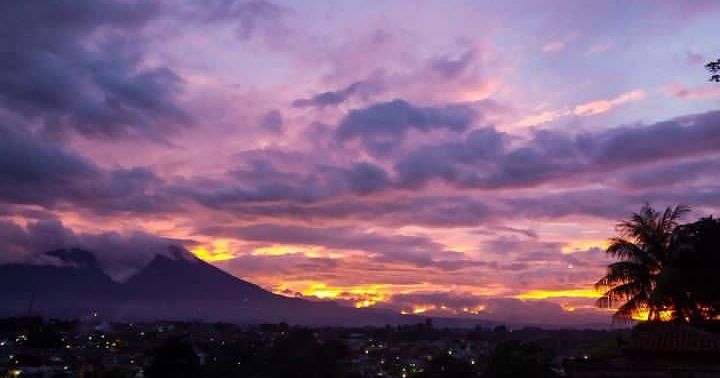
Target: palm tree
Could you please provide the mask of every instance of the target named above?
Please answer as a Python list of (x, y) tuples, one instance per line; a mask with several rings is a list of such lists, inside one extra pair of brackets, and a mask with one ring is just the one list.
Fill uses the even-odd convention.
[(619, 236), (611, 239), (606, 253), (620, 261), (609, 264), (606, 275), (595, 284), (596, 289), (607, 291), (595, 302), (599, 307), (612, 308), (621, 303), (614, 315), (615, 320), (629, 321), (636, 314), (647, 310), (649, 320), (661, 320), (662, 315), (673, 309), (672, 296), (656, 290), (658, 282), (664, 270), (669, 264), (678, 245), (676, 234), (679, 218), (691, 209), (684, 206), (669, 207), (663, 212), (656, 211), (649, 204), (645, 204), (638, 213), (634, 213), (630, 219), (617, 225)]

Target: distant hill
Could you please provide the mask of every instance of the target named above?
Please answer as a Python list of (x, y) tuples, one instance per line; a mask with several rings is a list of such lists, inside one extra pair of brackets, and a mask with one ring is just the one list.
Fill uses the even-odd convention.
[(97, 312), (101, 317), (119, 320), (185, 320), (224, 321), (240, 323), (287, 322), (291, 324), (348, 326), (411, 323), (423, 321), (420, 317), (402, 315), (383, 310), (347, 308), (331, 302), (315, 302), (273, 294), (256, 285), (237, 278), (199, 259), (180, 247), (171, 247), (168, 254), (159, 254), (145, 267), (124, 283), (115, 282), (101, 269), (92, 253), (78, 249), (57, 250), (45, 253), (52, 265), (0, 264), (0, 316), (24, 314), (31, 310), (34, 314), (53, 317), (82, 318)]

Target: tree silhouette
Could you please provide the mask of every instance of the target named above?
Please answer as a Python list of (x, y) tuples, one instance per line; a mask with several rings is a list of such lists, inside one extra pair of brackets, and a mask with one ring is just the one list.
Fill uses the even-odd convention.
[(672, 307), (672, 300), (664, 292), (656, 290), (660, 278), (664, 270), (670, 263), (672, 255), (679, 247), (676, 231), (679, 225), (678, 219), (690, 209), (683, 206), (669, 207), (662, 213), (653, 209), (649, 204), (645, 204), (638, 213), (633, 214), (631, 218), (618, 224), (617, 229), (620, 235), (611, 239), (611, 243), (606, 252), (619, 261), (609, 265), (606, 275), (595, 284), (596, 288), (608, 290), (597, 301), (598, 307), (613, 308), (616, 304), (623, 303), (617, 308), (614, 318), (618, 320), (631, 320), (633, 316), (643, 311), (648, 311), (648, 320), (660, 320)]
[(705, 65), (707, 69), (711, 74), (710, 79), (708, 80), (716, 82), (720, 82), (720, 59), (718, 59), (710, 62)]
[(672, 263), (658, 282), (658, 290), (668, 293), (672, 297), (674, 308), (673, 315), (676, 320), (694, 323), (703, 323), (708, 320), (715, 319), (720, 315), (720, 262), (720, 220), (709, 217), (677, 228), (677, 237), (679, 248), (672, 259)]
[(517, 377), (534, 378), (551, 378), (557, 375), (550, 369), (553, 353), (549, 350), (545, 349), (535, 343), (528, 343), (514, 340), (501, 343), (496, 346), (492, 353), (486, 370), (483, 376), (487, 378), (513, 378)]
[(200, 376), (200, 364), (198, 356), (192, 346), (180, 339), (171, 339), (157, 349), (152, 363), (146, 372), (146, 376), (150, 378), (196, 378)]
[(446, 353), (441, 353), (441, 354), (434, 356), (430, 363), (425, 367), (424, 371), (416, 375), (417, 378), (464, 378), (477, 377), (478, 373), (469, 362), (453, 358)]

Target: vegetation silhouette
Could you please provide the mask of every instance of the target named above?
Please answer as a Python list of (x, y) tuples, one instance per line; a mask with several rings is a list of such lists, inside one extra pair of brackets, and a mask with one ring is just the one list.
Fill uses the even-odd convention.
[(715, 82), (720, 82), (720, 59), (716, 59), (718, 60), (712, 61), (710, 62), (705, 65), (706, 69), (711, 73), (709, 80)]
[(413, 376), (415, 377), (420, 378), (462, 378), (477, 377), (478, 373), (474, 367), (469, 362), (457, 359), (447, 354), (440, 354), (433, 357), (429, 364), (423, 369), (425, 370)]
[(147, 378), (195, 378), (200, 376), (200, 362), (197, 354), (192, 345), (178, 338), (171, 339), (157, 349), (152, 363), (146, 371)]
[(498, 344), (494, 349), (490, 356), (487, 368), (483, 376), (486, 378), (513, 378), (517, 377), (534, 378), (546, 378), (555, 377), (556, 375), (551, 368), (551, 364), (553, 355), (552, 352), (536, 343), (525, 342), (517, 340), (512, 340)]
[(320, 342), (314, 334), (314, 330), (307, 328), (288, 328), (286, 324), (278, 327), (284, 330), (272, 341), (261, 338), (251, 340), (223, 343), (205, 350), (205, 363), (201, 365), (196, 350), (190, 342), (182, 339), (172, 339), (156, 350), (153, 361), (146, 373), (148, 378), (180, 378), (184, 377), (203, 378), (243, 377), (252, 378), (353, 378), (357, 376), (351, 371), (349, 363), (349, 351), (347, 345), (340, 340), (330, 339)]
[(645, 318), (649, 321), (670, 321), (709, 326), (715, 323), (720, 311), (720, 277), (716, 274), (720, 268), (720, 220), (709, 217), (687, 224), (679, 224), (680, 218), (691, 210), (686, 206), (668, 207), (661, 213), (646, 203), (638, 213), (634, 213), (629, 219), (617, 225), (619, 236), (611, 239), (606, 253), (619, 260), (608, 265), (607, 273), (595, 284), (595, 288), (606, 290), (596, 303), (599, 307), (612, 308), (619, 304), (614, 315), (614, 320), (627, 321)]

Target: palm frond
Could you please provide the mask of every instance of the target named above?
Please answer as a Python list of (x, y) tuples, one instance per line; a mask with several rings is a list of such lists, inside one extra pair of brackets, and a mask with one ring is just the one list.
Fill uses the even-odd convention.
[(626, 261), (620, 261), (610, 264), (608, 267), (606, 275), (596, 282), (595, 285), (595, 289), (611, 288), (623, 284), (636, 281), (645, 283), (651, 285), (654, 277), (652, 273), (645, 264)]
[(613, 319), (617, 321), (626, 322), (633, 320), (633, 315), (635, 315), (640, 311), (648, 308), (648, 300), (646, 296), (642, 294), (638, 294), (630, 299), (617, 309), (616, 313), (613, 315)]
[(616, 303), (627, 301), (639, 295), (642, 295), (647, 298), (649, 293), (652, 289), (652, 286), (645, 282), (637, 281), (632, 281), (613, 287), (605, 292), (602, 297), (596, 300), (596, 306), (603, 308), (612, 308)]
[(632, 242), (622, 238), (610, 238), (610, 244), (606, 250), (609, 255), (617, 259), (622, 260), (630, 261), (643, 264), (654, 265), (658, 265), (658, 262), (654, 256), (650, 254), (638, 244)]

